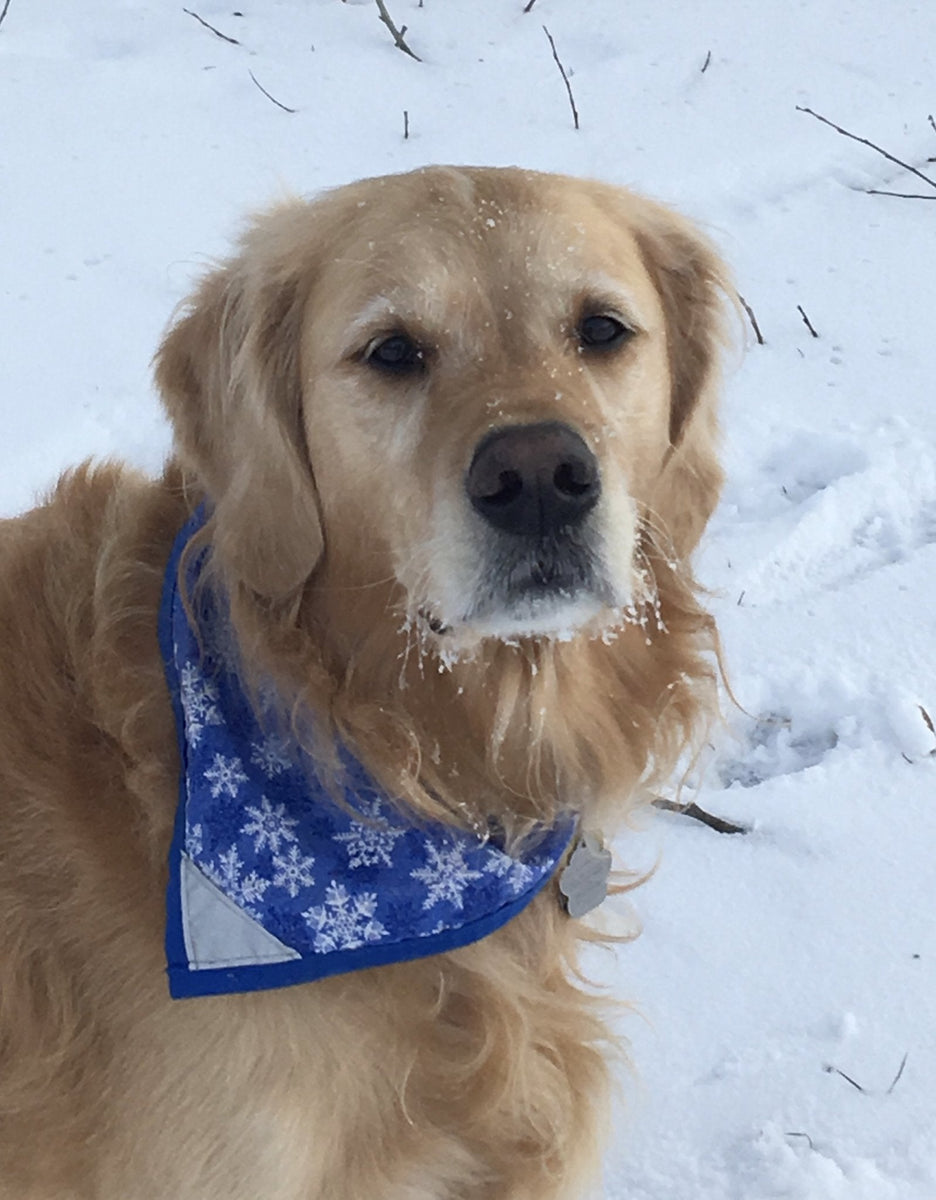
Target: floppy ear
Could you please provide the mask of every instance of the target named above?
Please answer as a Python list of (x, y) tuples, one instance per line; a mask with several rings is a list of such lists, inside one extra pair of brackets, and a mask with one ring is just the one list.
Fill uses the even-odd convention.
[(303, 314), (310, 285), (308, 269), (301, 266), (280, 237), (265, 236), (259, 225), (243, 239), (240, 255), (207, 276), (189, 300), (185, 312), (165, 337), (155, 359), (157, 383), (175, 430), (176, 449), (184, 467), (194, 473), (213, 505), (213, 548), (225, 572), (261, 595), (280, 599), (296, 589), (312, 572), (324, 549), (316, 492), (303, 435), (300, 348)]
[(724, 477), (718, 455), (717, 395), (719, 383), (719, 360), (726, 343), (726, 302), (735, 295), (727, 270), (712, 246), (690, 222), (655, 203), (640, 201), (635, 232), (643, 260), (660, 297), (664, 313), (671, 388), (669, 422), (670, 447), (654, 491), (652, 508), (664, 525), (679, 557), (686, 557), (695, 546), (717, 502)]

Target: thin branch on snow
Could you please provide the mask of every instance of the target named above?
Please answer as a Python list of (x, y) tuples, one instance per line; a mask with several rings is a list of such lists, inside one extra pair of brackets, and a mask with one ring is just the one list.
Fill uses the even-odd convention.
[(537, 0), (528, 0), (528, 2), (525, 6), (523, 10), (524, 13), (528, 13), (531, 12), (536, 1)]
[(250, 69), (248, 72), (252, 80), (260, 91), (270, 100), (276, 105), (284, 111), (291, 114), (295, 114), (297, 110), (289, 107), (279, 101), (266, 90), (258, 81)]
[(409, 136), (409, 119), (408, 110), (403, 110), (404, 126), (404, 140), (408, 140)]
[[(936, 195), (912, 193), (900, 193), (877, 189), (866, 189), (866, 194), (896, 197), (897, 198), (903, 198), (927, 200), (936, 200)], [(936, 162), (936, 159), (928, 159), (929, 162)]]
[(838, 1068), (830, 1064), (826, 1064), (824, 1068), (825, 1072), (831, 1074), (837, 1074), (849, 1083), (850, 1085), (863, 1094), (868, 1094), (865, 1088), (850, 1076)]
[(701, 73), (705, 73), (709, 66), (711, 61), (711, 50), (709, 50), (706, 55), (705, 60), (701, 68)]
[(675, 813), (696, 820), (717, 832), (725, 834), (744, 834), (750, 831), (748, 827), (734, 823), (709, 813), (693, 802), (684, 804), (657, 796), (652, 799), (653, 806), (661, 810)]
[(417, 61), (422, 61), (405, 42), (404, 37), (407, 27), (397, 28), (390, 17), (383, 0), (375, 0), (379, 11), (380, 19), (387, 27), (392, 35), (396, 46), (405, 53)]
[(566, 72), (559, 58), (553, 38), (545, 24), (543, 28), (549, 41), (552, 51), (553, 57), (561, 73), (567, 92), (573, 116), (575, 130), (579, 131), (579, 116), (577, 111), (571, 86)]
[(183, 12), (191, 16), (195, 19), (219, 38), (231, 44), (238, 45), (242, 45), (238, 40), (221, 32), (196, 13), (183, 7)]
[(885, 1094), (889, 1095), (893, 1092), (903, 1073), (908, 1059), (909, 1051), (906, 1051), (904, 1055), (898, 1070), (893, 1081)]
[(6, 0), (0, 13), (0, 26), (7, 14), (8, 10), (10, 6), (11, 0)]
[(839, 1075), (853, 1087), (864, 1095), (883, 1095), (888, 1096), (892, 1094), (903, 1074), (909, 1055), (909, 1050), (903, 1056), (895, 1077), (884, 1093), (875, 1092), (863, 1086), (839, 1068), (831, 1064), (826, 1064), (823, 1069), (826, 1073)]
[(737, 293), (738, 299), (745, 311), (753, 328), (758, 345), (764, 345), (765, 341), (752, 308), (741, 294)]
[(925, 174), (918, 169), (891, 154), (879, 146), (867, 139), (854, 134), (841, 127), (807, 107), (796, 106), (797, 111), (807, 113), (849, 139), (856, 141), (871, 148), (893, 163), (910, 172), (932, 187), (936, 189), (936, 181)]
[(932, 114), (928, 114), (928, 120), (930, 124), (936, 133), (936, 120)]
[(818, 339), (819, 335), (813, 326), (809, 318), (805, 312), (802, 306), (798, 304), (797, 308), (812, 337)]

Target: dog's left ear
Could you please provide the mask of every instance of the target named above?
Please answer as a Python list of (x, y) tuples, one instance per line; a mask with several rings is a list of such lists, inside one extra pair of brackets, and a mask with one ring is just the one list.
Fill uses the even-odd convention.
[(225, 574), (263, 596), (281, 598), (295, 591), (314, 569), (323, 551), (324, 542), (315, 487), (303, 433), (300, 343), (311, 268), (297, 261), (296, 242), (285, 227), (303, 219), (304, 206), (295, 205), (264, 218), (244, 236), (239, 254), (207, 275), (187, 303), (187, 311), (168, 332), (155, 358), (156, 379), (175, 430), (176, 452), (207, 492), (213, 508), (212, 548)]
[(639, 200), (634, 211), (634, 230), (644, 263), (658, 292), (664, 312), (670, 380), (669, 450), (651, 501), (656, 518), (664, 525), (679, 557), (685, 557), (693, 550), (718, 500), (723, 479), (718, 453), (717, 395), (720, 379), (720, 359), (727, 341), (726, 319), (729, 300), (735, 295), (728, 272), (712, 245), (689, 221), (651, 201)]

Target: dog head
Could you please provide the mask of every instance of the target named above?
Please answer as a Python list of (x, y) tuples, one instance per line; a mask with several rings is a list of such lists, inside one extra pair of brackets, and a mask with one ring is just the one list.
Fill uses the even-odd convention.
[(225, 573), (263, 597), (284, 597), (311, 583), (335, 592), (387, 585), (397, 611), (443, 645), (463, 648), (492, 637), (560, 636), (613, 623), (654, 592), (644, 553), (649, 539), (670, 559), (688, 556), (715, 504), (720, 484), (713, 391), (724, 275), (716, 255), (690, 224), (652, 202), (602, 184), (509, 169), (431, 168), (342, 187), (311, 203), (292, 202), (255, 221), (236, 256), (207, 276), (159, 350), (156, 375), (175, 427), (180, 457), (207, 492), (214, 509), (213, 547)]

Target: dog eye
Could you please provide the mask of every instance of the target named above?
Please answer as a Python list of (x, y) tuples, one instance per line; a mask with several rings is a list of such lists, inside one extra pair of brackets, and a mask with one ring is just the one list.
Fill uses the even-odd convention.
[(577, 332), (581, 347), (607, 349), (618, 345), (630, 337), (633, 331), (616, 318), (605, 314), (596, 314), (583, 317), (578, 326)]
[(367, 363), (380, 370), (401, 374), (419, 370), (424, 366), (425, 354), (421, 347), (407, 335), (400, 333), (376, 340), (367, 347), (364, 357)]

